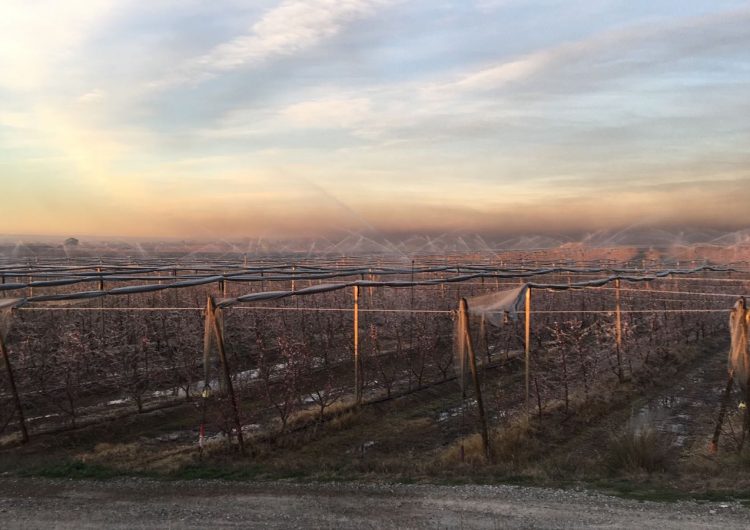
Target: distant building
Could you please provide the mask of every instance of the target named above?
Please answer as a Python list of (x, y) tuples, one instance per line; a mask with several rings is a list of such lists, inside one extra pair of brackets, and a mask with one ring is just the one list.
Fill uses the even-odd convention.
[(79, 241), (77, 238), (72, 237), (68, 238), (64, 241), (64, 246), (67, 247), (75, 247), (79, 245)]

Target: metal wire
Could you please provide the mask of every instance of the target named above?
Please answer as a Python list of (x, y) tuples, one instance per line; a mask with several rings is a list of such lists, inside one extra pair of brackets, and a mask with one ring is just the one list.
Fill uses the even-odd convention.
[[(35, 307), (31, 306), (19, 308), (20, 311), (92, 311), (99, 312), (106, 311), (115, 312), (120, 311), (124, 312), (133, 311), (158, 312), (183, 311), (203, 311), (204, 307), (183, 307), (123, 308), (108, 307), (100, 308), (52, 307)], [(231, 310), (266, 311), (283, 311), (300, 312), (304, 311), (315, 312), (352, 312), (354, 308), (330, 308), (263, 306), (252, 307), (244, 306), (233, 306)], [(707, 312), (728, 312), (729, 308), (716, 308), (714, 309), (654, 309), (632, 310), (621, 310), (620, 313), (684, 313)], [(452, 310), (404, 309), (367, 309), (359, 308), (359, 313), (413, 313), (436, 314), (450, 314), (456, 312)], [(531, 310), (530, 314), (613, 314), (615, 310)]]

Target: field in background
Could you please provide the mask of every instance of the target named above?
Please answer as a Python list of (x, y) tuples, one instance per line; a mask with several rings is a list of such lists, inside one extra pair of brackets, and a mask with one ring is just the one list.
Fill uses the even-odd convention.
[[(419, 254), (408, 260), (380, 255), (341, 256), (224, 254), (112, 256), (94, 260), (79, 248), (60, 256), (7, 256), (0, 265), (4, 297), (30, 300), (2, 313), (6, 345), (30, 442), (22, 445), (18, 408), (4, 371), (0, 380), (0, 468), (13, 472), (87, 476), (139, 473), (186, 477), (226, 477), (291, 476), (341, 479), (365, 476), (437, 480), (603, 481), (622, 490), (622, 477), (698, 491), (747, 489), (747, 453), (738, 453), (741, 421), (735, 394), (717, 455), (706, 452), (726, 380), (727, 314), (737, 297), (745, 294), (750, 275), (744, 260), (707, 261), (694, 252), (679, 259), (654, 249), (620, 248), (567, 250)], [(482, 450), (476, 391), (468, 377), (461, 379), (454, 353), (454, 323), (459, 299), (515, 288), (527, 282), (559, 286), (560, 290), (532, 289), (528, 371), (523, 313), (498, 328), (474, 320), (472, 330), (491, 449), (489, 459)], [(206, 301), (235, 300), (216, 314), (226, 356), (222, 363), (212, 331), (206, 350)], [(623, 281), (578, 290), (563, 287), (619, 275), (648, 281)], [(356, 281), (373, 283), (358, 288), (355, 328), (354, 286), (318, 293), (317, 287)], [(243, 296), (306, 290), (313, 294), (241, 301)], [(238, 425), (246, 454), (239, 454)]]

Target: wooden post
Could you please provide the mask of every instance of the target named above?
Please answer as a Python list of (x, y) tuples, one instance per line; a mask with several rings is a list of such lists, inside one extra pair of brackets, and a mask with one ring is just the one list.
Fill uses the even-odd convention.
[(715, 454), (718, 450), (718, 443), (726, 411), (729, 401), (733, 384), (734, 371), (730, 369), (727, 383), (721, 402), (720, 411), (718, 417), (712, 440), (709, 446), (709, 452)]
[[(104, 299), (106, 298), (103, 295), (99, 300), (99, 304), (100, 310), (99, 314), (100, 320), (100, 333), (102, 337), (102, 340), (104, 340), (105, 330), (104, 307), (105, 303)], [(97, 273), (99, 273), (98, 288), (100, 292), (105, 290), (103, 277), (101, 274), (102, 270), (100, 266), (96, 268)]]
[[(207, 327), (213, 328), (214, 337), (221, 362), (225, 384), (231, 402), (237, 435), (238, 443), (241, 455), (245, 455), (245, 449), (241, 423), (239, 415), (239, 409), (231, 378), (230, 370), (228, 364), (222, 330), (217, 318), (217, 310), (213, 298), (209, 295), (207, 306)], [(204, 344), (209, 339), (204, 338)]]
[(354, 348), (355, 380), (355, 399), (357, 405), (361, 404), (362, 398), (363, 383), (362, 378), (362, 370), (361, 359), (359, 351), (359, 286), (355, 285), (353, 288), (354, 306), (353, 311), (353, 329), (354, 337), (353, 344)]
[(484, 453), (489, 461), (491, 457), (487, 424), (484, 409), (480, 383), (478, 375), (475, 352), (471, 336), (469, 322), (468, 305), (465, 298), (461, 298), (460, 305), (460, 309), (463, 313), (466, 324), (463, 339), (467, 348), (469, 356), (469, 362), (475, 389), (480, 425), (483, 448)]
[(529, 412), (530, 402), (530, 347), (531, 345), (530, 341), (531, 335), (530, 331), (531, 317), (531, 288), (527, 286), (525, 296), (525, 399), (527, 412)]
[(410, 341), (409, 345), (410, 351), (410, 355), (413, 355), (414, 343), (414, 300), (415, 292), (413, 284), (415, 280), (415, 260), (412, 260), (411, 265), (411, 276), (410, 276), (412, 284), (410, 288), (410, 311), (411, 309), (410, 318)]
[(486, 358), (488, 365), (491, 361), (491, 355), (489, 347), (488, 333), (486, 323), (486, 319), (483, 314), (480, 321), (480, 328), (479, 333), (483, 348), (485, 352)]
[(615, 286), (616, 308), (615, 307), (616, 319), (615, 328), (616, 334), (616, 349), (618, 368), (618, 378), (621, 383), (623, 380), (623, 372), (621, 355), (622, 341), (622, 332), (621, 309), (621, 294), (620, 292), (621, 280), (618, 278), (615, 282)]
[(204, 381), (204, 390), (210, 386), (210, 360), (211, 338), (211, 333), (212, 329), (211, 324), (211, 314), (213, 310), (213, 303), (211, 298), (209, 295), (205, 311), (203, 355)]
[[(457, 282), (457, 295), (460, 301), (461, 297), (461, 282)], [(457, 276), (460, 276), (461, 274), (460, 270), (460, 266), (457, 266), (456, 268), (456, 272)]]
[(15, 405), (16, 410), (18, 415), (22, 438), (22, 443), (26, 443), (29, 441), (29, 437), (25, 421), (23, 410), (17, 389), (8, 352), (1, 333), (0, 334), (0, 355), (3, 357), (9, 384)]

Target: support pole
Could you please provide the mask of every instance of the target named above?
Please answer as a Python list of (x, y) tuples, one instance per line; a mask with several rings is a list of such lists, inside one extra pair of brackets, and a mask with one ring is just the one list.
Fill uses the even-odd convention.
[[(105, 305), (104, 298), (106, 297), (100, 297), (99, 302), (100, 310), (99, 314), (100, 320), (100, 331), (102, 338), (104, 338), (105, 332), (104, 306)], [(96, 270), (99, 275), (98, 288), (100, 292), (105, 290), (104, 279), (101, 267), (97, 267)]]
[(212, 330), (211, 321), (211, 315), (213, 311), (213, 302), (210, 296), (208, 296), (208, 300), (205, 311), (204, 332), (203, 357), (204, 381), (204, 395), (206, 390), (210, 385), (210, 365), (211, 335)]
[[(460, 301), (461, 297), (461, 282), (458, 282), (456, 283), (457, 287), (457, 295)], [(461, 274), (460, 266), (457, 266), (456, 268), (456, 272), (457, 276), (460, 276)]]
[(229, 395), (233, 411), (238, 443), (241, 455), (245, 455), (245, 449), (241, 423), (239, 415), (239, 409), (236, 397), (234, 391), (225, 350), (225, 346), (222, 331), (216, 315), (217, 310), (213, 298), (209, 296), (207, 305), (209, 310), (207, 313), (207, 318), (210, 322), (210, 326), (213, 330), (215, 339), (221, 362), (226, 388)]
[(355, 396), (356, 404), (361, 405), (363, 389), (362, 370), (362, 364), (359, 349), (359, 286), (354, 285), (353, 290), (354, 305), (353, 310), (353, 332), (354, 336), (353, 343), (354, 348), (355, 380)]
[(7, 349), (1, 334), (0, 335), (0, 354), (3, 357), (9, 384), (18, 416), (19, 422), (19, 426), (21, 430), (22, 439), (22, 443), (28, 443), (29, 437), (25, 421), (23, 410), (15, 381), (12, 368)]
[(732, 387), (733, 385), (734, 371), (730, 370), (728, 377), (727, 385), (723, 394), (719, 413), (716, 426), (714, 432), (709, 448), (710, 453), (715, 454), (718, 449), (718, 444), (724, 419), (731, 394)]
[(463, 337), (469, 356), (469, 362), (476, 396), (484, 454), (489, 461), (491, 457), (487, 424), (484, 409), (480, 383), (477, 368), (475, 352), (473, 342), (470, 331), (468, 308), (467, 302), (465, 298), (461, 298), (460, 305), (460, 309), (463, 313), (466, 324)]
[(202, 458), (205, 436), (205, 430), (207, 407), (211, 392), (210, 383), (210, 365), (211, 331), (210, 319), (211, 305), (211, 299), (209, 295), (205, 311), (204, 332), (203, 357), (203, 374), (204, 372), (203, 387), (201, 390), (201, 421), (199, 429), (199, 453)]
[(488, 333), (486, 323), (486, 319), (483, 314), (480, 321), (480, 328), (479, 333), (483, 348), (485, 352), (486, 358), (488, 365), (491, 361), (491, 355), (489, 346)]
[(623, 380), (622, 355), (622, 331), (621, 308), (621, 293), (620, 289), (621, 283), (620, 279), (616, 279), (615, 283), (616, 311), (615, 309), (616, 317), (615, 329), (616, 333), (616, 349), (618, 368), (618, 378), (621, 383)]
[[(410, 310), (411, 312), (409, 317), (410, 321), (409, 328), (409, 347), (410, 357), (414, 355), (414, 334), (415, 320), (414, 307), (415, 291), (414, 287), (415, 275), (415, 260), (412, 260), (411, 265), (411, 276), (410, 276), (412, 284), (410, 288)], [(409, 380), (411, 381), (411, 376), (409, 376)], [(408, 384), (411, 386), (411, 383)]]
[(530, 352), (531, 345), (530, 341), (531, 337), (530, 329), (531, 319), (531, 288), (527, 286), (525, 296), (525, 375), (525, 398), (527, 413), (530, 409)]
[(620, 302), (621, 298), (621, 293), (620, 291), (621, 283), (618, 278), (615, 282), (615, 288), (616, 306), (615, 310), (616, 316), (616, 342), (619, 352), (622, 342), (622, 334), (621, 311), (621, 306)]

